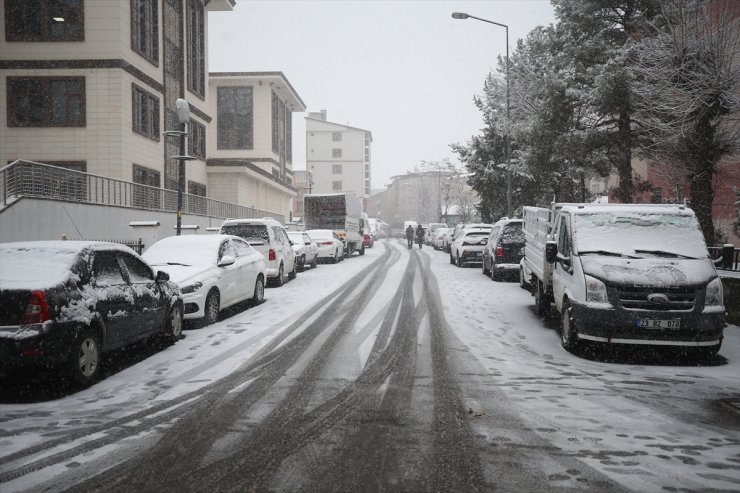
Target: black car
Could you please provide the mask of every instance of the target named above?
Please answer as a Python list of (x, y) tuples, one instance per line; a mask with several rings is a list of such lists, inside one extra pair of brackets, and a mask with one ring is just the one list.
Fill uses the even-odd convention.
[(88, 385), (94, 382), (99, 373), (102, 353), (157, 335), (172, 343), (181, 337), (183, 312), (179, 289), (164, 272), (156, 272), (130, 248), (112, 243), (75, 241), (39, 241), (0, 244), (0, 368), (6, 370), (27, 366), (61, 367), (77, 384)]
[(494, 224), (488, 239), (486, 247), (483, 252), (482, 273), (490, 276), (492, 280), (497, 281), (505, 279), (518, 280), (520, 270), (519, 265), (524, 253), (524, 247), (525, 241), (521, 219), (502, 219)]

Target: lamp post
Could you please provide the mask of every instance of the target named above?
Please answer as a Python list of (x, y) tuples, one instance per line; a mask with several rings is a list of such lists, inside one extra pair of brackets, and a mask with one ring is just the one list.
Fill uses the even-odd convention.
[(189, 104), (184, 99), (178, 98), (176, 101), (176, 112), (180, 126), (180, 130), (170, 130), (163, 133), (168, 137), (179, 137), (179, 155), (170, 157), (178, 161), (178, 183), (177, 208), (176, 235), (180, 237), (182, 222), (183, 194), (185, 186), (185, 161), (194, 160), (194, 157), (186, 155), (186, 146), (187, 126), (190, 116)]
[[(510, 114), (510, 87), (509, 64), (509, 32), (508, 25), (470, 15), (466, 13), (458, 12), (451, 13), (452, 18), (461, 20), (470, 18), (505, 28), (506, 30), (506, 102), (507, 128), (509, 124)], [(506, 140), (506, 157), (507, 165), (506, 167), (507, 173), (506, 177), (507, 181), (507, 216), (511, 218), (512, 200), (512, 181), (510, 161), (510, 140), (507, 131)]]

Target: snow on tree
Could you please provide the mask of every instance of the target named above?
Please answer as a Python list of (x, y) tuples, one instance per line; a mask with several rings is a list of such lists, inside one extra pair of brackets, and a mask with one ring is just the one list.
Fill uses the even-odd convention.
[(722, 157), (738, 152), (740, 123), (737, 117), (740, 101), (740, 18), (720, 2), (710, 6), (679, 1), (665, 5), (666, 26), (655, 29), (632, 47), (632, 61), (634, 106), (641, 123), (641, 153), (646, 157), (669, 165), (675, 176), (684, 176), (690, 185), (691, 205), (697, 216), (708, 244), (714, 244), (715, 232), (712, 220), (713, 180)]

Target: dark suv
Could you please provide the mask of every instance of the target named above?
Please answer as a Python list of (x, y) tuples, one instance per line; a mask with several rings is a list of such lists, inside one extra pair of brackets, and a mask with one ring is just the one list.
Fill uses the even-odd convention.
[(492, 280), (499, 281), (505, 278), (516, 281), (519, 277), (519, 263), (523, 257), (524, 237), (521, 219), (502, 219), (494, 224), (483, 252), (482, 273), (490, 276)]
[(0, 244), (0, 368), (8, 370), (26, 366), (62, 367), (75, 382), (84, 385), (92, 384), (99, 374), (102, 353), (160, 334), (172, 343), (181, 337), (183, 312), (180, 290), (163, 271), (156, 272), (130, 248), (112, 243), (72, 241), (35, 241)]

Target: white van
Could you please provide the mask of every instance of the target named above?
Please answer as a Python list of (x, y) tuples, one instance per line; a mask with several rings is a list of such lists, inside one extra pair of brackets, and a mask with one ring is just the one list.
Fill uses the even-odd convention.
[(286, 272), (289, 279), (295, 279), (297, 272), (297, 264), (295, 260), (295, 253), (284, 226), (273, 218), (263, 218), (261, 219), (228, 219), (221, 226), (220, 233), (238, 236), (244, 239), (254, 248), (265, 256), (266, 262), (266, 273), (268, 284), (274, 286), (279, 287), (283, 285)]
[[(575, 349), (582, 340), (602, 343), (686, 347), (711, 357), (720, 349), (726, 320), (722, 286), (693, 211), (681, 205), (608, 205), (564, 204), (547, 225), (551, 235), (545, 246), (546, 262), (550, 264), (551, 283), (538, 279), (533, 279), (540, 287), (540, 298), (553, 301), (562, 317), (561, 344), (568, 350)], [(525, 258), (539, 247), (528, 237)]]

